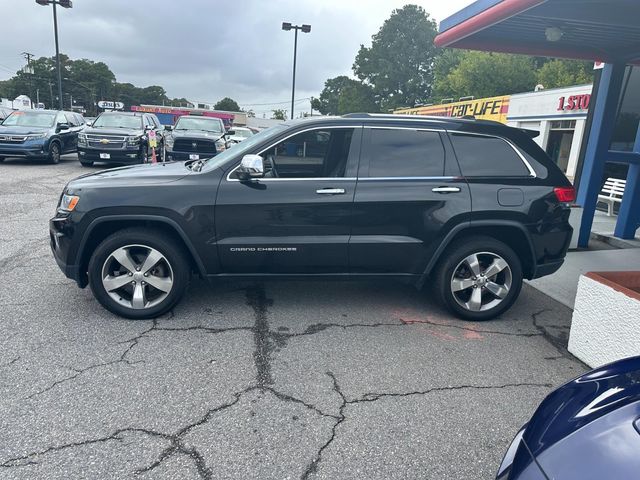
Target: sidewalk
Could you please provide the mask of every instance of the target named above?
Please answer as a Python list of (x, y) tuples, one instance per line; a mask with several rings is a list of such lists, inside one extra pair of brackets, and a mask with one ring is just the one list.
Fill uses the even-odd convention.
[(578, 280), (580, 275), (590, 271), (619, 271), (640, 270), (640, 249), (633, 248), (619, 249), (592, 251), (570, 251), (567, 255), (564, 264), (559, 271), (552, 275), (527, 282), (535, 288), (563, 304), (573, 309), (576, 295)]

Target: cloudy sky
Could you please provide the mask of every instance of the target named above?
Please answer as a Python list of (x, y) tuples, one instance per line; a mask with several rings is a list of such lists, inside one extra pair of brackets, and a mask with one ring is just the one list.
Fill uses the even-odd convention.
[[(286, 108), (290, 97), (293, 33), (280, 30), (282, 21), (312, 24), (312, 33), (299, 36), (296, 98), (300, 99), (298, 109), (308, 109), (309, 102), (304, 99), (320, 92), (326, 79), (341, 74), (351, 74), (351, 67), (360, 44), (370, 45), (371, 39), (391, 12), (407, 3), (418, 3), (438, 22), (473, 1), (469, 0), (415, 0), (411, 2), (399, 0), (153, 0), (74, 0), (74, 9), (58, 9), (61, 51), (73, 58), (84, 58), (107, 63), (120, 82), (130, 82), (138, 86), (157, 84), (164, 87), (170, 97), (185, 97), (193, 101), (214, 102), (225, 96), (234, 97), (243, 108), (252, 108), (258, 113), (276, 108)], [(34, 0), (0, 0), (3, 34), (0, 43), (0, 79), (8, 78), (25, 63), (20, 53), (26, 51), (39, 56), (51, 56), (55, 53), (51, 7), (38, 6)]]

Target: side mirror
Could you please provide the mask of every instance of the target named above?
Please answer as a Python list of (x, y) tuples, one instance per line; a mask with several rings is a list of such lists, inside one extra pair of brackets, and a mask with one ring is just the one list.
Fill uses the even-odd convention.
[(240, 165), (237, 171), (238, 173), (238, 178), (242, 181), (247, 181), (258, 178), (262, 178), (264, 175), (264, 160), (260, 155), (248, 154), (243, 157)]
[(57, 131), (69, 130), (70, 128), (69, 124), (65, 123), (58, 123), (57, 126)]
[(168, 131), (169, 131), (173, 130), (173, 126), (171, 125), (165, 125), (164, 129)]
[(227, 136), (231, 136), (235, 135), (235, 130), (227, 130), (225, 134)]

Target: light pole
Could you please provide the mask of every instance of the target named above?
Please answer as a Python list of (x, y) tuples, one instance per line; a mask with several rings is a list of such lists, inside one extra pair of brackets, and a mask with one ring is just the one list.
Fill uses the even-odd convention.
[(291, 119), (295, 118), (294, 117), (294, 111), (295, 89), (296, 68), (297, 46), (298, 30), (300, 30), (304, 33), (309, 33), (311, 30), (311, 26), (306, 24), (300, 26), (292, 24), (288, 22), (282, 22), (282, 30), (289, 31), (293, 29), (295, 31), (294, 44), (293, 69), (292, 91), (291, 110)]
[(64, 8), (72, 8), (72, 0), (35, 0), (40, 5), (47, 6), (52, 4), (53, 6), (54, 31), (56, 54), (56, 58), (58, 82), (59, 110), (63, 110), (63, 105), (61, 69), (59, 54), (59, 44), (58, 37), (57, 18), (56, 5), (59, 5)]

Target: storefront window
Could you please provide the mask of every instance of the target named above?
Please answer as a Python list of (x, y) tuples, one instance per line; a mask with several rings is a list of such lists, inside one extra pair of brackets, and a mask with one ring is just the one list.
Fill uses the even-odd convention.
[(623, 86), (619, 102), (618, 114), (610, 147), (611, 150), (625, 151), (629, 151), (633, 150), (638, 128), (640, 123), (640, 68), (634, 67), (627, 67), (623, 82)]

